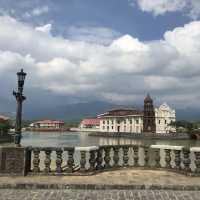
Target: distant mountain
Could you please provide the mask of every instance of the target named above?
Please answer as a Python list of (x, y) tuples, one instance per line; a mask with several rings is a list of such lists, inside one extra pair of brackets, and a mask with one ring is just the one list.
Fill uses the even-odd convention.
[(106, 102), (96, 101), (95, 102), (81, 103), (72, 104), (68, 104), (64, 106), (52, 107), (43, 107), (45, 106), (39, 107), (41, 106), (33, 107), (27, 107), (24, 113), (25, 118), (28, 119), (32, 120), (37, 119), (43, 119), (47, 118), (54, 119), (61, 119), (67, 121), (79, 121), (84, 118), (89, 117), (94, 117), (97, 115), (115, 107), (117, 107), (117, 105), (111, 104)]
[[(69, 104), (58, 106), (53, 107), (49, 105), (41, 105), (39, 104), (35, 105), (35, 104), (31, 105), (25, 104), (23, 109), (24, 113), (24, 114), (23, 118), (28, 120), (49, 119), (60, 119), (66, 121), (79, 121), (84, 118), (97, 116), (99, 114), (103, 113), (108, 110), (114, 108), (123, 107), (118, 105), (106, 102), (100, 101), (93, 101), (93, 102), (71, 104)], [(199, 121), (200, 121), (200, 108), (198, 109), (186, 108), (184, 109), (178, 109), (176, 110), (176, 114), (177, 120)], [(136, 105), (135, 107), (142, 109), (142, 105)], [(3, 110), (2, 108), (2, 112), (6, 113), (4, 108)], [(8, 109), (8, 111), (9, 116), (11, 112)], [(124, 106), (127, 107), (131, 107), (129, 106)], [(13, 117), (13, 113), (12, 111), (12, 115)]]

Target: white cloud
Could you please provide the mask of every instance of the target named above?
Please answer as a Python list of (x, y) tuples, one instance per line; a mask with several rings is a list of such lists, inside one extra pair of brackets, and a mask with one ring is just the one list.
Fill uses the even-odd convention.
[(148, 12), (152, 12), (155, 16), (159, 15), (163, 15), (168, 12), (172, 12), (181, 11), (193, 19), (196, 19), (200, 17), (200, 1), (198, 0), (134, 0), (132, 1), (137, 1), (137, 3), (139, 7), (142, 11)]
[[(75, 41), (71, 39), (53, 36), (42, 32), (29, 25), (19, 22), (12, 18), (4, 16), (0, 18), (0, 78), (9, 76), (9, 84), (15, 77), (15, 72), (22, 67), (28, 72), (28, 87), (40, 88), (64, 95), (65, 96), (70, 95), (76, 98), (84, 98), (88, 100), (91, 98), (110, 100), (117, 102), (131, 102), (136, 101), (145, 95), (145, 93), (150, 92), (162, 99), (168, 100), (173, 103), (181, 106), (183, 102), (179, 97), (186, 97), (191, 96), (190, 101), (186, 101), (184, 105), (190, 105), (192, 101), (192, 106), (198, 105), (197, 96), (200, 85), (200, 70), (199, 66), (200, 60), (200, 21), (191, 22), (183, 27), (178, 27), (171, 31), (165, 32), (163, 40), (146, 42), (143, 42), (129, 35), (122, 36), (114, 39), (107, 45), (82, 41)], [(193, 92), (197, 93), (194, 98)], [(2, 79), (0, 80), (1, 85)]]
[(51, 24), (47, 24), (43, 26), (36, 27), (35, 30), (38, 31), (45, 33), (50, 34), (52, 27), (52, 25)]

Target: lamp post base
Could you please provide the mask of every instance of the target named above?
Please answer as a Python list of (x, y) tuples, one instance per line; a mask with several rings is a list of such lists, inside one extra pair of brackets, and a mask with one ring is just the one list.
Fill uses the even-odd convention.
[(22, 146), (20, 144), (21, 138), (21, 134), (15, 134), (14, 137), (14, 142), (17, 147), (18, 147)]

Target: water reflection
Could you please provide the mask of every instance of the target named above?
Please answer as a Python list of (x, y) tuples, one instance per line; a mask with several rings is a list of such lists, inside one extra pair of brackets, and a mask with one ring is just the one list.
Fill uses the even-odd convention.
[(62, 133), (56, 132), (25, 132), (23, 133), (22, 144), (24, 146), (37, 146), (48, 147), (46, 146), (53, 147), (75, 146), (83, 146), (104, 145), (118, 145), (129, 144), (144, 145), (159, 144), (172, 145), (193, 146), (200, 146), (200, 141), (190, 140), (161, 140), (139, 139), (117, 138), (94, 137), (88, 136), (88, 134), (84, 132), (66, 132)]

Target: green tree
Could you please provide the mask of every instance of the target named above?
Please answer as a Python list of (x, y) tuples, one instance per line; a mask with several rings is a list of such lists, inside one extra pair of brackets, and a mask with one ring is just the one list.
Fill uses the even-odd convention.
[(0, 122), (0, 132), (3, 133), (7, 133), (10, 128), (11, 128), (10, 122), (8, 121), (4, 121), (6, 122)]

